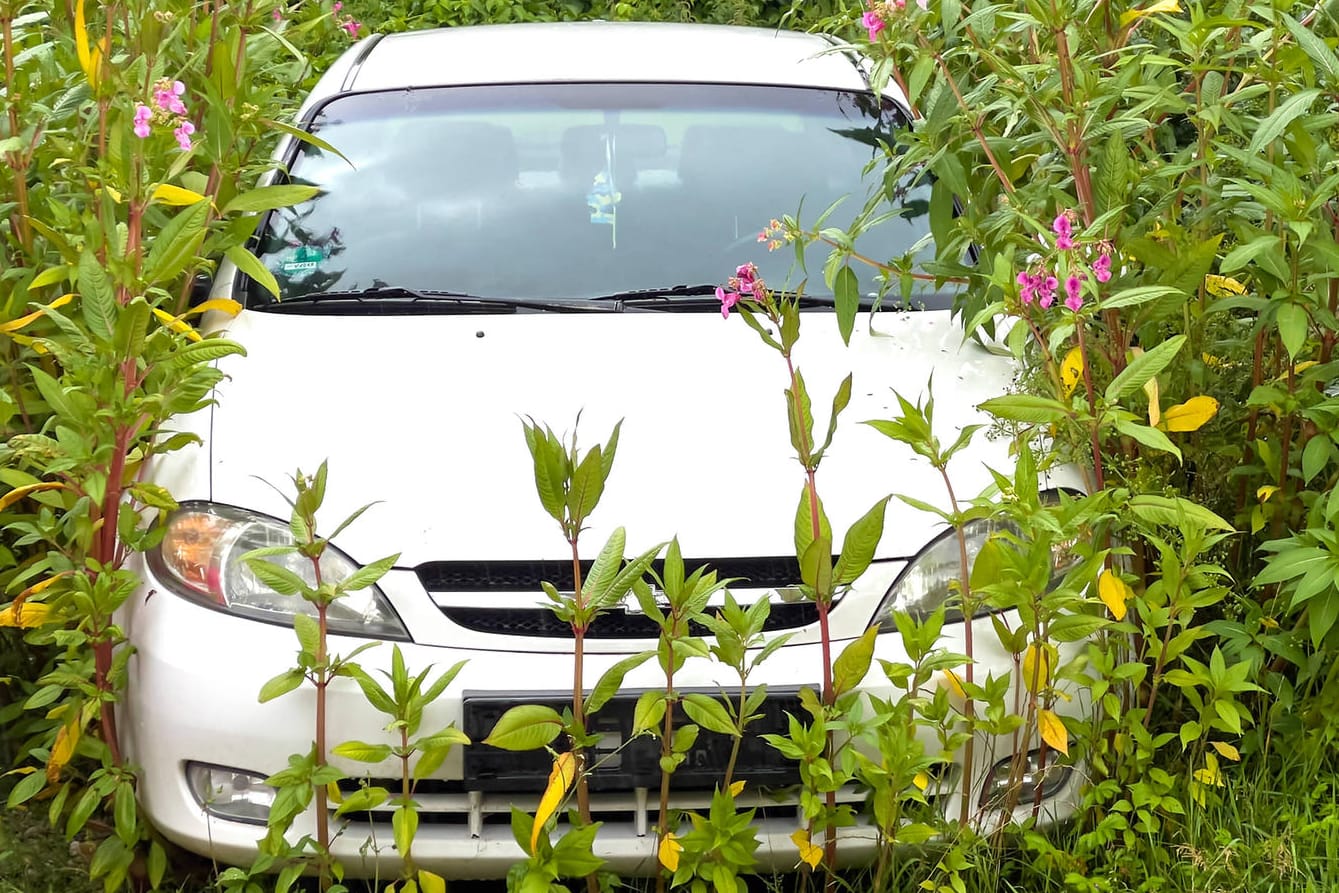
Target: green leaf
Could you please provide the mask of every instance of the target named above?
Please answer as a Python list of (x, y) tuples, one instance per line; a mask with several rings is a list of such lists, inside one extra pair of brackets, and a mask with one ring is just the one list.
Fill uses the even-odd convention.
[[(7, 799), (7, 808), (12, 809), (30, 800), (43, 790), (47, 781), (44, 773), (39, 770), (25, 775), (11, 790)], [(90, 788), (85, 791), (85, 798), (94, 793), (93, 806), (96, 807), (96, 795)]]
[(84, 320), (92, 334), (103, 341), (111, 341), (116, 322), (117, 306), (113, 287), (105, 270), (92, 251), (86, 250), (80, 254), (78, 269), (78, 290), (82, 298), (81, 307)]
[(1339, 78), (1339, 56), (1325, 41), (1304, 25), (1286, 13), (1279, 13), (1286, 26), (1298, 44), (1312, 61), (1318, 73), (1322, 73), (1332, 86)]
[(372, 810), (384, 803), (389, 797), (388, 791), (380, 787), (363, 787), (344, 794), (341, 802), (335, 812), (336, 817), (351, 812), (363, 812)]
[(254, 254), (244, 246), (234, 245), (225, 250), (226, 257), (231, 260), (238, 270), (258, 283), (277, 299), (281, 297), (278, 283), (272, 272), (264, 266)]
[(596, 836), (602, 823), (594, 822), (588, 825), (572, 828), (553, 846), (551, 867), (562, 877), (576, 877), (591, 876), (603, 866), (605, 861), (593, 854)]
[(258, 187), (239, 194), (226, 204), (222, 211), (223, 215), (256, 213), (298, 205), (315, 197), (322, 191), (318, 186), (293, 184), (282, 184)]
[(646, 691), (639, 697), (634, 709), (632, 733), (636, 735), (647, 731), (656, 732), (658, 724), (665, 714), (666, 706), (665, 693), (661, 691)]
[(319, 627), (317, 621), (308, 615), (299, 613), (294, 616), (294, 629), (302, 651), (312, 655), (317, 653), (320, 635)]
[(714, 698), (702, 693), (690, 693), (683, 696), (682, 705), (684, 712), (694, 723), (712, 732), (738, 737), (739, 733), (724, 706)]
[(281, 595), (297, 595), (306, 589), (305, 581), (295, 572), (263, 558), (257, 558), (249, 559), (243, 555), (243, 560), (254, 575), (268, 588)]
[(356, 169), (356, 165), (347, 157), (335, 147), (323, 139), (291, 125), (272, 119), (262, 119), (261, 123), (269, 128), (280, 131), (302, 142), (331, 153), (342, 159), (352, 168)]
[(245, 355), (247, 351), (239, 344), (219, 338), (211, 338), (203, 341), (188, 344), (175, 352), (169, 362), (174, 367), (180, 369), (193, 365), (210, 363), (230, 355)]
[(516, 751), (533, 750), (550, 744), (563, 730), (562, 717), (551, 707), (540, 705), (520, 705), (506, 711), (483, 742), (503, 750)]
[(833, 688), (836, 697), (854, 689), (866, 675), (872, 662), (876, 636), (880, 630), (877, 626), (871, 626), (861, 637), (850, 641), (833, 663)]
[(262, 687), (258, 697), (259, 703), (264, 703), (279, 697), (292, 691), (299, 687), (305, 678), (302, 672), (296, 668), (292, 668), (270, 679)]
[(1128, 178), (1129, 149), (1126, 141), (1119, 129), (1113, 129), (1104, 146), (1098, 169), (1096, 188), (1098, 211), (1105, 213), (1121, 206), (1124, 202)]
[(1100, 305), (1102, 309), (1115, 309), (1136, 306), (1169, 297), (1183, 295), (1181, 290), (1169, 286), (1159, 285), (1143, 286), (1125, 289), (1101, 301)]
[(655, 652), (647, 651), (622, 659), (609, 668), (601, 677), (584, 703), (588, 715), (597, 712), (620, 688), (627, 672), (644, 663), (653, 656)]
[(1333, 452), (1333, 442), (1327, 437), (1322, 434), (1310, 437), (1303, 450), (1302, 461), (1302, 467), (1304, 479), (1308, 483), (1326, 467)]
[(1296, 358), (1305, 345), (1310, 319), (1306, 309), (1298, 303), (1286, 302), (1277, 306), (1276, 319), (1280, 338), (1291, 359), (1295, 362)]
[(979, 406), (983, 410), (999, 418), (1019, 422), (1037, 424), (1054, 424), (1059, 423), (1070, 417), (1070, 408), (1065, 404), (1053, 399), (1027, 394), (1012, 394), (983, 401)]
[(144, 270), (145, 281), (165, 284), (181, 273), (194, 258), (197, 249), (205, 234), (209, 205), (208, 201), (202, 201), (184, 208), (171, 218), (152, 241), (150, 245)]
[(392, 824), (393, 838), (396, 848), (400, 854), (409, 853), (418, 830), (418, 814), (415, 808), (406, 806), (398, 809), (392, 814)]
[(597, 505), (602, 495), (605, 481), (601, 448), (597, 446), (589, 451), (573, 472), (567, 497), (567, 505), (568, 515), (574, 525), (581, 526)]
[(800, 556), (800, 568), (802, 581), (814, 590), (818, 598), (829, 598), (832, 593), (832, 578), (833, 568), (831, 540), (826, 536), (822, 536), (810, 544)]
[(1182, 459), (1181, 451), (1162, 431), (1148, 426), (1128, 421), (1121, 420), (1116, 422), (1115, 426), (1118, 432), (1133, 439), (1151, 449), (1169, 453), (1175, 456), (1179, 463)]
[(849, 264), (844, 264), (838, 271), (832, 285), (839, 330), (843, 343), (848, 345), (853, 331), (855, 319), (859, 311), (860, 301), (859, 281)]
[(849, 403), (851, 397), (853, 377), (849, 372), (840, 385), (833, 398), (829, 423), (824, 442), (818, 453), (825, 452), (830, 446), (836, 431), (839, 416)]
[(564, 448), (549, 430), (531, 422), (523, 422), (526, 441), (532, 457), (536, 487), (541, 503), (548, 514), (560, 523), (564, 520), (563, 513), (566, 478), (564, 471)]
[(393, 568), (400, 557), (400, 552), (368, 564), (360, 568), (343, 580), (339, 582), (338, 587), (341, 592), (355, 591), (366, 588), (374, 584)]
[(1132, 512), (1143, 520), (1158, 524), (1179, 528), (1186, 524), (1209, 530), (1235, 531), (1232, 526), (1212, 511), (1189, 500), (1179, 497), (1171, 497), (1149, 494), (1140, 494), (1129, 499), (1127, 506)]
[(1285, 101), (1259, 125), (1247, 149), (1248, 154), (1256, 155), (1262, 153), (1265, 148), (1281, 136), (1289, 124), (1307, 112), (1321, 94), (1321, 90), (1314, 88), (1298, 91)]
[(851, 584), (863, 574), (872, 561), (878, 545), (882, 537), (886, 507), (890, 497), (884, 497), (848, 529), (839, 558), (834, 569), (834, 583), (839, 586)]
[(1125, 396), (1142, 387), (1166, 368), (1171, 363), (1186, 341), (1186, 335), (1175, 335), (1134, 358), (1124, 370), (1111, 381), (1105, 392), (1105, 398), (1108, 403), (1117, 403)]
[[(802, 555), (814, 540), (814, 514), (810, 496), (814, 495), (806, 482), (802, 487), (801, 497), (797, 508), (794, 525), (794, 538), (796, 555)], [(824, 537), (831, 541), (832, 537), (831, 527), (823, 507), (821, 496), (817, 501), (818, 535)]]
[(351, 760), (368, 763), (379, 763), (389, 758), (392, 752), (390, 745), (384, 744), (371, 744), (356, 740), (349, 740), (336, 745), (332, 750), (333, 754)]

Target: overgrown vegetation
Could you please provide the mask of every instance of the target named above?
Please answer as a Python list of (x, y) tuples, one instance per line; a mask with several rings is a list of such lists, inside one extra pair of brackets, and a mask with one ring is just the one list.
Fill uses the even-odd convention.
[[(954, 608), (973, 623), (904, 614), (824, 659), (803, 710), (771, 745), (799, 767), (806, 825), (795, 835), (796, 860), (826, 874), (853, 811), (833, 793), (856, 784), (885, 843), (878, 863), (853, 883), (885, 889), (1332, 890), (1339, 881), (1338, 728), (1331, 705), (1339, 702), (1339, 358), (1339, 66), (1334, 3), (1207, 2), (805, 3), (384, 2), (215, 4), (168, 0), (28, 5), (0, 0), (6, 78), (0, 136), (3, 338), (0, 608), (0, 753), (15, 769), (3, 782), (11, 816), (0, 829), (0, 889), (65, 889), (69, 876), (37, 867), (24, 854), (36, 818), (83, 842), (91, 873), (109, 888), (165, 882), (168, 851), (135, 811), (135, 772), (117, 748), (116, 707), (131, 655), (113, 618), (137, 582), (129, 559), (163, 534), (148, 521), (173, 498), (138, 474), (154, 454), (188, 445), (167, 420), (205, 405), (216, 376), (210, 362), (242, 347), (195, 332), (193, 315), (237, 312), (230, 300), (187, 306), (191, 278), (226, 257), (264, 284), (274, 283), (244, 247), (259, 211), (303, 200), (305, 186), (252, 187), (304, 84), (354, 37), (375, 29), (596, 17), (811, 25), (866, 45), (876, 89), (893, 82), (905, 92), (919, 121), (869, 177), (881, 184), (845, 233), (794, 215), (766, 227), (778, 246), (823, 241), (834, 249), (823, 272), (848, 337), (859, 308), (852, 263), (883, 271), (887, 306), (910, 298), (924, 277), (961, 282), (959, 313), (970, 335), (1014, 356), (1024, 371), (1016, 391), (986, 403), (1014, 444), (1018, 466), (985, 495), (954, 492), (954, 454), (982, 432), (937, 429), (932, 389), (903, 395), (892, 418), (868, 421), (890, 438), (889, 455), (942, 474), (947, 497), (930, 509), (959, 531)], [(661, 739), (660, 886), (730, 889), (753, 868), (754, 836), (736, 802), (749, 780), (727, 776), (703, 815), (670, 816), (672, 772), (701, 729), (742, 739), (757, 706), (746, 682), (763, 617), (734, 607), (706, 612), (706, 598), (729, 582), (687, 567), (671, 543), (652, 598), (645, 575), (659, 549), (626, 562), (616, 535), (581, 581), (579, 533), (601, 494), (618, 438), (583, 453), (542, 425), (526, 425), (541, 502), (572, 548), (576, 591), (548, 595), (577, 641), (571, 711), (520, 705), (490, 735), (499, 747), (553, 747), (553, 773), (536, 815), (512, 814), (518, 845), (528, 856), (510, 880), (528, 890), (582, 875), (599, 888), (598, 831), (583, 802), (588, 722), (631, 670), (655, 658), (666, 683), (641, 697), (637, 727)], [(326, 742), (318, 713), (311, 753), (273, 782), (290, 792), (258, 869), (223, 876), (233, 890), (284, 888), (309, 866), (330, 890), (342, 876), (327, 852), (328, 830), (289, 849), (283, 831), (305, 805), (340, 789), (325, 756), (402, 761), (403, 789), (347, 792), (341, 812), (396, 801), (395, 843), (410, 855), (417, 822), (412, 789), (463, 736), (451, 729), (416, 738), (418, 718), (454, 677), (392, 673), (388, 690), (346, 658), (330, 657), (320, 623), (299, 622), (300, 663), (262, 695), (348, 675), (403, 733), (392, 742)], [(824, 516), (816, 468), (851, 387), (835, 394), (829, 429), (816, 428), (799, 365), (797, 299), (743, 267), (722, 295), (785, 361), (790, 381), (785, 409), (804, 477), (795, 548), (818, 617), (870, 560), (887, 498), (839, 538)], [(579, 644), (594, 616), (632, 589), (662, 630), (659, 649), (622, 662), (588, 690)], [(899, 183), (931, 176), (935, 258), (866, 258), (851, 241), (883, 220)], [(983, 815), (1027, 815), (1042, 793), (1024, 780), (1054, 765), (1083, 767), (1085, 803), (1073, 826), (1043, 834), (1026, 819), (997, 832)], [(992, 738), (1009, 739), (1012, 758), (987, 803), (929, 808), (934, 780)], [(738, 700), (676, 693), (673, 678), (688, 660), (718, 660), (740, 675)], [(322, 475), (299, 479), (295, 507), (314, 557)], [(1037, 475), (1063, 464), (1084, 469), (1087, 493), (1044, 496)], [(972, 656), (987, 637), (1013, 656), (1010, 678), (979, 677)], [(870, 704), (850, 692), (870, 672), (887, 678), (898, 696)], [(874, 665), (874, 636), (900, 636), (910, 662)], [(320, 588), (275, 575), (273, 587), (326, 604), (344, 590)], [(545, 834), (571, 790), (579, 817), (556, 843)], [(1003, 522), (969, 563), (966, 534), (985, 521)], [(397, 889), (441, 889), (410, 861)], [(927, 859), (902, 855), (935, 835), (945, 842)]]

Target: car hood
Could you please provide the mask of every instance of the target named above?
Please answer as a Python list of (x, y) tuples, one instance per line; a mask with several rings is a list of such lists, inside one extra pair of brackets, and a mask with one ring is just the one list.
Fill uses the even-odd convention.
[[(540, 506), (521, 422), (532, 418), (590, 448), (623, 421), (613, 472), (581, 543), (592, 556), (615, 526), (627, 527), (630, 551), (678, 535), (685, 556), (704, 558), (793, 555), (793, 523), (804, 476), (790, 445), (783, 391), (788, 382), (787, 363), (738, 318), (703, 312), (541, 313), (387, 316), (300, 315), (244, 311), (226, 327), (249, 355), (225, 360), (210, 424), (210, 499), (286, 517), (290, 475), (329, 462), (329, 484), (322, 522), (327, 531), (362, 504), (378, 503), (338, 537), (338, 545), (361, 563), (398, 551), (402, 568), (430, 561), (562, 558), (570, 553), (558, 527)], [(833, 394), (848, 371), (854, 376), (852, 396), (816, 480), (837, 534), (884, 496), (895, 492), (940, 505), (947, 503), (943, 482), (926, 462), (862, 422), (896, 415), (894, 389), (910, 399), (922, 398), (934, 373), (936, 432), (949, 443), (965, 424), (986, 421), (974, 407), (1009, 384), (1009, 363), (970, 343), (945, 312), (884, 313), (859, 319), (849, 347), (842, 345), (832, 312), (805, 312), (794, 361), (808, 383), (821, 440)], [(891, 501), (879, 558), (909, 557), (936, 534), (937, 520), (896, 500)], [(950, 466), (957, 494), (973, 496), (991, 481), (985, 467), (1008, 468), (1007, 443), (981, 435)]]

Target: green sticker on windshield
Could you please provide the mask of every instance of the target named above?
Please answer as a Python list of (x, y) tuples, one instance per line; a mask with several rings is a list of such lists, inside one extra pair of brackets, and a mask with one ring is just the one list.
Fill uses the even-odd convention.
[(324, 246), (302, 245), (290, 249), (282, 258), (279, 265), (282, 272), (289, 274), (313, 271), (317, 269), (329, 254)]

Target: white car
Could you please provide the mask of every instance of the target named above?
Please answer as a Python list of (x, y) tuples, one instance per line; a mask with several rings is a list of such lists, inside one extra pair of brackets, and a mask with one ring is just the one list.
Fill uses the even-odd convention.
[[(596, 443), (624, 420), (614, 471), (584, 539), (590, 558), (616, 526), (627, 527), (630, 555), (677, 535), (689, 561), (747, 581), (731, 587), (740, 602), (774, 599), (768, 635), (793, 636), (751, 679), (774, 690), (773, 718), (820, 678), (820, 639), (812, 605), (779, 598), (798, 578), (792, 524), (803, 475), (791, 454), (783, 399), (784, 365), (739, 318), (724, 319), (712, 288), (749, 260), (772, 285), (795, 281), (792, 250), (769, 252), (757, 236), (773, 217), (852, 196), (831, 220), (848, 221), (870, 188), (861, 171), (908, 116), (899, 95), (873, 95), (857, 54), (820, 36), (727, 27), (594, 23), (477, 27), (373, 37), (356, 44), (325, 75), (301, 110), (301, 122), (344, 156), (291, 140), (279, 150), (292, 181), (320, 185), (318, 199), (267, 215), (255, 251), (282, 287), (282, 303), (227, 265), (212, 290), (246, 305), (234, 319), (210, 312), (204, 324), (244, 344), (249, 355), (225, 360), (214, 407), (180, 422), (204, 439), (151, 470), (181, 503), (164, 547), (144, 561), (145, 584), (123, 620), (135, 648), (122, 732), (148, 818), (173, 842), (228, 864), (251, 862), (272, 795), (262, 781), (311, 746), (312, 689), (260, 704), (260, 685), (293, 664), (292, 616), (304, 603), (266, 590), (238, 558), (252, 548), (287, 541), (289, 510), (281, 495), (291, 473), (329, 460), (328, 525), (366, 503), (378, 503), (337, 538), (333, 574), (399, 552), (396, 568), (333, 615), (334, 649), (346, 653), (369, 639), (399, 643), (412, 670), (468, 663), (423, 721), (424, 730), (454, 723), (479, 739), (507, 705), (570, 699), (571, 633), (542, 605), (541, 580), (563, 588), (568, 545), (539, 503), (521, 422), (528, 417)], [(796, 358), (820, 407), (849, 370), (855, 391), (818, 478), (828, 511), (839, 532), (889, 492), (944, 505), (941, 481), (906, 450), (859, 421), (895, 415), (894, 389), (915, 396), (933, 372), (941, 430), (983, 421), (976, 406), (1011, 381), (1009, 363), (964, 340), (942, 291), (917, 294), (914, 309), (862, 315), (846, 348), (814, 275)], [(417, 794), (423, 817), (413, 850), (416, 864), (448, 877), (498, 877), (523, 856), (506, 822), (512, 803), (532, 811), (547, 778), (547, 756), (510, 754), (478, 743), (457, 750)], [(948, 596), (957, 549), (936, 519), (893, 499), (876, 560), (830, 613), (836, 650), (897, 608), (929, 610)], [(657, 768), (638, 742), (591, 780), (598, 854), (621, 872), (654, 872)], [(763, 869), (796, 865), (797, 796), (782, 758), (763, 745), (746, 748), (737, 777), (754, 779), (740, 803), (757, 807)], [(333, 850), (351, 875), (393, 876), (398, 864), (384, 811), (341, 819)], [(587, 643), (587, 680), (621, 658), (652, 646), (656, 629), (633, 607), (598, 620)], [(331, 687), (328, 740), (389, 741), (381, 717), (346, 678)], [(904, 194), (904, 217), (871, 233), (861, 245), (871, 256), (896, 257), (927, 237), (928, 194), (917, 187)], [(702, 807), (720, 775), (722, 751), (706, 733), (675, 783), (674, 807)], [(665, 685), (654, 660), (628, 674), (621, 698), (601, 713), (606, 742), (625, 743), (635, 694)], [(1005, 444), (981, 438), (954, 462), (958, 493), (976, 494), (990, 483), (987, 467), (1011, 468)], [(971, 802), (985, 804), (1011, 754), (1007, 739), (978, 745)], [(675, 680), (678, 687), (717, 690), (735, 677), (709, 660), (692, 660)], [(1046, 808), (1063, 815), (1077, 796), (1078, 777), (1062, 766), (1044, 777)], [(1007, 671), (1012, 663), (979, 620), (978, 673)], [(856, 861), (875, 852), (873, 828), (843, 828), (842, 856)], [(897, 633), (879, 635), (876, 658), (904, 660)], [(388, 643), (359, 656), (372, 675), (390, 664)], [(938, 796), (957, 805), (961, 766), (946, 773)], [(962, 651), (962, 621), (945, 626), (945, 648)], [(892, 694), (876, 663), (862, 688)], [(397, 765), (372, 766), (372, 778), (399, 778)], [(873, 276), (859, 271), (863, 295), (878, 292)], [(807, 267), (819, 271), (826, 251), (813, 248)], [(369, 767), (340, 764), (355, 779)], [(311, 833), (310, 814), (293, 831)]]

